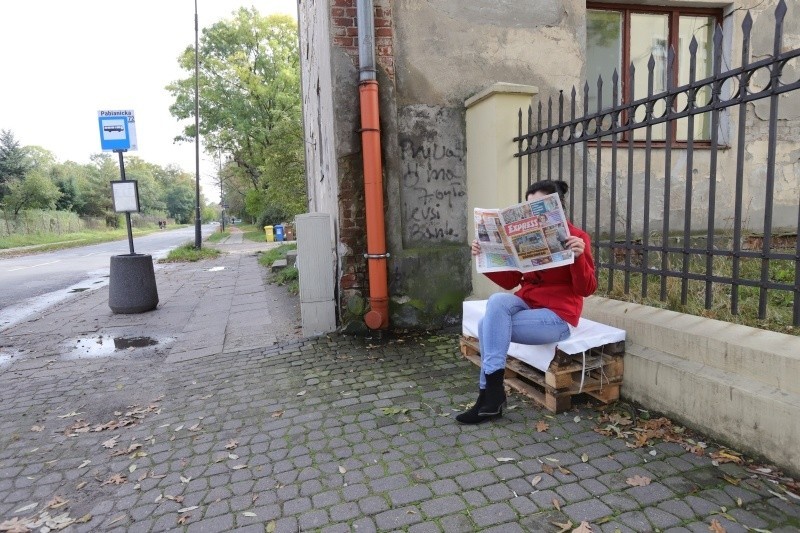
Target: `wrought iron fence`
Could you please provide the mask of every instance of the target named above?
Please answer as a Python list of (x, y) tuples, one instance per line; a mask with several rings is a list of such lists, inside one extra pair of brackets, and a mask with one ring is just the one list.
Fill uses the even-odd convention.
[[(654, 57), (649, 60), (647, 97), (634, 99), (634, 65), (630, 67), (629, 80), (625, 87), (626, 98), (620, 99), (620, 82), (616, 70), (612, 77), (612, 106), (603, 106), (603, 78), (597, 82), (597, 109), (589, 111), (589, 82), (583, 87), (581, 116), (576, 115), (577, 92), (573, 86), (567, 110), (563, 90), (557, 99), (557, 123), (553, 123), (554, 99), (548, 99), (544, 126), (542, 101), (538, 103), (535, 125), (533, 107), (527, 109), (527, 129), (520, 109), (517, 145), (520, 201), (527, 183), (545, 178), (566, 180), (570, 185), (567, 216), (593, 234), (593, 249), (599, 272), (607, 268), (609, 293), (614, 287), (616, 271), (622, 274), (625, 294), (629, 294), (631, 274), (639, 274), (642, 296), (648, 297), (648, 282), (659, 283), (659, 298), (666, 301), (668, 279), (680, 280), (680, 302), (686, 305), (691, 279), (704, 284), (705, 309), (711, 309), (714, 285), (728, 288), (731, 314), (739, 314), (742, 287), (758, 292), (758, 319), (766, 319), (768, 295), (780, 294), (792, 309), (792, 325), (800, 325), (800, 211), (799, 198), (797, 219), (782, 236), (773, 226), (774, 196), (778, 151), (779, 95), (800, 89), (800, 80), (785, 80), (795, 69), (786, 66), (800, 56), (800, 49), (782, 52), (783, 26), (787, 8), (783, 0), (776, 7), (772, 56), (756, 61), (750, 61), (752, 17), (749, 11), (744, 18), (740, 67), (723, 72), (723, 31), (717, 24), (713, 39), (713, 75), (696, 80), (698, 42), (693, 38), (690, 44), (689, 84), (674, 86), (675, 51), (670, 48), (667, 59), (667, 91), (653, 94)], [(747, 239), (744, 217), (748, 103), (768, 99), (769, 117), (766, 136), (766, 174), (764, 180), (763, 234)], [(735, 168), (732, 227), (721, 234), (716, 212), (718, 157), (720, 149), (735, 150)], [(702, 149), (708, 159), (707, 204), (701, 207), (707, 223), (702, 228), (692, 221), (695, 181), (695, 152)], [(675, 155), (686, 158), (683, 198), (683, 222), (671, 224), (671, 193), (678, 177), (672, 174)], [(729, 147), (720, 143), (720, 132), (726, 133), (723, 114), (738, 110), (738, 125)], [(663, 159), (663, 191), (657, 191), (652, 184), (654, 151)], [(695, 138), (695, 116), (710, 114), (710, 139)], [(640, 198), (634, 198), (634, 159), (644, 167)], [(662, 192), (659, 227), (651, 227), (653, 196)], [(678, 119), (686, 120), (686, 142), (676, 142), (673, 133)], [(632, 206), (639, 199), (642, 203), (641, 220), (634, 224)], [(744, 262), (757, 263), (754, 276), (741, 275)], [(654, 141), (653, 127), (664, 124), (664, 141)], [(715, 262), (724, 261), (731, 273), (715, 273)], [(622, 170), (617, 157), (620, 147), (627, 156), (626, 168)], [(759, 88), (755, 73), (768, 74), (768, 82)], [(644, 129), (644, 139), (634, 139), (637, 129)], [(586, 226), (593, 206), (593, 228)], [(617, 228), (618, 218), (625, 219), (624, 228)], [(774, 265), (781, 265), (780, 275), (775, 276)], [(700, 268), (690, 268), (690, 264), (700, 262)], [(626, 189), (617, 190), (622, 180)]]

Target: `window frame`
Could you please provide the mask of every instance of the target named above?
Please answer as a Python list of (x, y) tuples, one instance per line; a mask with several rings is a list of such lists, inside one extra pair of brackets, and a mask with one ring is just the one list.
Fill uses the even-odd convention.
[[(631, 17), (632, 13), (643, 14), (668, 14), (668, 25), (669, 46), (675, 51), (675, 61), (670, 82), (672, 87), (678, 87), (679, 63), (679, 52), (678, 48), (680, 15), (714, 17), (718, 25), (723, 26), (724, 14), (722, 7), (668, 6), (649, 5), (593, 1), (587, 1), (585, 10), (619, 11), (622, 16), (621, 49), (620, 96), (620, 104), (628, 103), (628, 89), (630, 73), (631, 23)], [(677, 140), (677, 127), (672, 127), (670, 145), (679, 147), (686, 146), (689, 140)], [(710, 147), (710, 140), (693, 139), (693, 146)], [(664, 147), (667, 143), (667, 139), (651, 140), (651, 147)], [(634, 140), (634, 146), (645, 146), (646, 140)], [(621, 137), (620, 141), (628, 142), (628, 135), (632, 132), (625, 132)], [(602, 140), (601, 145), (612, 145), (611, 141)], [(623, 111), (622, 119), (626, 118)]]

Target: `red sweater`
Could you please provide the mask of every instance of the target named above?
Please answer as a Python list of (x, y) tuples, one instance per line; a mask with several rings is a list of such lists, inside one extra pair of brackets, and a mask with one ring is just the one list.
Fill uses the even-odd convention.
[(590, 250), (590, 238), (585, 232), (568, 223), (570, 234), (581, 238), (585, 243), (585, 249), (582, 255), (575, 259), (574, 264), (522, 274), (516, 271), (485, 273), (488, 278), (505, 289), (509, 290), (521, 286), (514, 294), (521, 298), (532, 308), (548, 308), (571, 325), (577, 326), (583, 307), (583, 298), (592, 295), (597, 287), (594, 264)]

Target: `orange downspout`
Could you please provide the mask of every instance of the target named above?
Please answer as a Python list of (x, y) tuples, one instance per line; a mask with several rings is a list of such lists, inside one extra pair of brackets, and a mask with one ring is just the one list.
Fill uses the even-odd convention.
[(361, 117), (361, 129), (365, 195), (367, 242), (367, 257), (368, 265), (370, 310), (365, 314), (364, 321), (370, 329), (388, 329), (388, 294), (387, 263), (382, 176), (381, 147), (379, 117), (378, 82), (373, 79), (360, 81), (359, 86)]

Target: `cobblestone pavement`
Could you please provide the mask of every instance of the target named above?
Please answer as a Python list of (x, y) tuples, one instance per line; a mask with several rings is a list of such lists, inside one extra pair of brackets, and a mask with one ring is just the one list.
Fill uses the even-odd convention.
[[(732, 464), (715, 465), (669, 442), (642, 449), (628, 449), (624, 441), (593, 432), (597, 411), (587, 407), (552, 416), (514, 396), (513, 409), (499, 422), (463, 427), (453, 421), (453, 410), (473, 399), (474, 367), (459, 356), (454, 336), (423, 336), (370, 345), (367, 339), (333, 336), (295, 342), (265, 350), (250, 350), (184, 363), (152, 365), (144, 361), (77, 361), (56, 371), (5, 373), (0, 379), (2, 453), (0, 457), (0, 517), (35, 516), (49, 502), (56, 502), (50, 513), (88, 521), (67, 527), (75, 531), (342, 531), (559, 531), (559, 523), (588, 521), (596, 531), (707, 531), (713, 519), (730, 532), (747, 530), (798, 531), (800, 503), (782, 494), (766, 480)], [(647, 486), (630, 486), (625, 480), (639, 474), (654, 480)], [(551, 428), (537, 433), (535, 421), (545, 419)], [(546, 464), (557, 465), (552, 474), (545, 473)]]
[[(677, 443), (661, 442), (651, 447), (629, 448), (624, 440), (597, 434), (599, 411), (588, 405), (554, 416), (514, 394), (504, 419), (476, 426), (459, 426), (452, 417), (475, 399), (476, 368), (459, 354), (456, 335), (428, 334), (376, 340), (336, 335), (307, 339), (282, 338), (279, 344), (192, 358), (170, 357), (170, 351), (135, 349), (128, 355), (85, 358), (32, 357), (42, 364), (15, 363), (0, 374), (0, 521), (6, 529), (28, 517), (38, 521), (36, 530), (154, 532), (158, 531), (335, 532), (357, 531), (464, 532), (570, 531), (585, 520), (595, 532), (700, 531), (774, 531), (800, 531), (800, 502), (771, 480), (772, 472), (756, 473), (730, 462), (714, 466), (708, 452), (698, 457)], [(200, 303), (203, 296), (191, 287), (176, 288), (174, 299)], [(95, 301), (89, 296), (70, 300), (70, 313)], [(264, 326), (273, 333), (291, 326), (276, 319)], [(629, 480), (652, 480), (646, 486), (632, 486)], [(549, 425), (546, 431), (536, 430), (538, 421)], [(266, 286), (270, 296), (283, 287)], [(138, 319), (157, 322), (155, 313)]]

